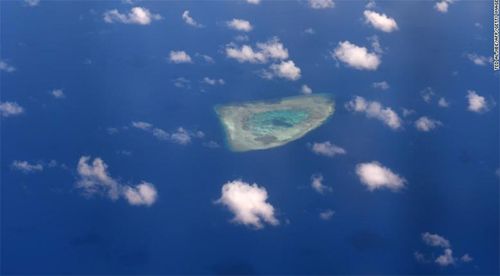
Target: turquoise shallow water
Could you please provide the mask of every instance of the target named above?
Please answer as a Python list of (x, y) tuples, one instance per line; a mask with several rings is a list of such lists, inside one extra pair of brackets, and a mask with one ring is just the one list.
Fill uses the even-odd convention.
[(288, 110), (279, 110), (257, 113), (250, 117), (247, 125), (252, 132), (258, 135), (267, 135), (271, 134), (275, 131), (289, 128), (293, 127), (303, 122), (309, 118), (309, 112), (302, 110), (286, 109)]

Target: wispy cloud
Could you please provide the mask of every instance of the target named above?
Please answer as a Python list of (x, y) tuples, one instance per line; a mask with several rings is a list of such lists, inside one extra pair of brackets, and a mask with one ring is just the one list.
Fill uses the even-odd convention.
[(335, 5), (333, 1), (331, 0), (308, 0), (309, 6), (314, 9), (326, 9), (333, 8)]
[(44, 168), (42, 164), (40, 163), (38, 163), (32, 164), (27, 161), (14, 160), (11, 166), (12, 169), (20, 171), (24, 173), (30, 173), (39, 172), (43, 171)]
[(191, 18), (190, 12), (189, 10), (185, 10), (182, 14), (182, 18), (186, 24), (187, 24), (194, 27), (201, 28), (203, 27), (203, 25), (199, 23), (192, 17)]
[(316, 142), (311, 145), (311, 149), (315, 154), (322, 155), (328, 157), (333, 157), (337, 155), (341, 155), (346, 154), (346, 150), (334, 144), (329, 141), (324, 141), (326, 142)]

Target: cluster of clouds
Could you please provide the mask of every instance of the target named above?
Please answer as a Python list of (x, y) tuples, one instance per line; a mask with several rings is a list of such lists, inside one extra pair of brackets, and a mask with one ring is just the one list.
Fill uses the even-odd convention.
[(162, 16), (158, 14), (151, 13), (148, 9), (141, 7), (134, 7), (127, 13), (122, 13), (116, 9), (110, 10), (104, 12), (103, 17), (104, 21), (108, 23), (119, 23), (128, 24), (145, 25), (149, 25), (154, 21), (161, 20)]
[(444, 237), (437, 234), (434, 234), (427, 232), (421, 234), (421, 238), (424, 244), (432, 248), (440, 248), (443, 250), (442, 254), (434, 258), (433, 255), (429, 257), (422, 253), (418, 251), (414, 251), (414, 256), (417, 261), (423, 263), (434, 263), (442, 267), (446, 267), (451, 265), (455, 265), (459, 261), (466, 263), (472, 262), (473, 258), (468, 254), (463, 255), (459, 258), (453, 256), (453, 252), (450, 241)]
[(345, 104), (346, 109), (352, 112), (360, 113), (364, 113), (368, 118), (374, 118), (381, 121), (386, 125), (392, 129), (396, 130), (402, 128), (402, 121), (398, 114), (394, 110), (389, 107), (385, 107), (380, 103), (376, 101), (368, 101), (362, 97), (356, 95), (353, 99)]
[(258, 42), (254, 48), (250, 45), (246, 45), (238, 46), (233, 43), (226, 45), (225, 52), (227, 57), (236, 60), (241, 63), (245, 63), (245, 62), (257, 64), (264, 64), (270, 62), (274, 62), (270, 65), (268, 70), (262, 70), (262, 77), (269, 79), (276, 77), (292, 80), (298, 80), (301, 76), (301, 69), (295, 65), (295, 63), (291, 60), (286, 60), (290, 57), (288, 51), (276, 36), (269, 40), (265, 42)]
[(108, 167), (101, 158), (95, 158), (92, 162), (88, 162), (92, 159), (88, 156), (82, 156), (79, 160), (77, 167), (78, 178), (76, 184), (77, 188), (81, 189), (86, 196), (103, 195), (114, 201), (120, 198), (124, 198), (129, 204), (138, 206), (142, 205), (146, 206), (150, 206), (156, 202), (158, 196), (156, 188), (153, 184), (143, 181), (134, 186), (126, 185), (120, 183), (109, 174)]
[(279, 225), (279, 221), (276, 217), (275, 213), (275, 209), (268, 201), (268, 194), (266, 189), (257, 185), (256, 183), (251, 184), (247, 183), (242, 180), (234, 180), (224, 184), (221, 191), (221, 197), (216, 202), (216, 204), (220, 204), (228, 208), (234, 215), (233, 222), (258, 229), (263, 228), (265, 223), (274, 226)]
[(147, 122), (139, 121), (132, 121), (130, 125), (134, 128), (139, 129), (152, 134), (156, 139), (163, 141), (169, 141), (181, 145), (186, 145), (192, 142), (192, 138), (202, 138), (206, 135), (201, 131), (190, 131), (182, 127), (178, 127), (175, 131), (170, 133), (160, 128), (156, 127), (152, 124)]

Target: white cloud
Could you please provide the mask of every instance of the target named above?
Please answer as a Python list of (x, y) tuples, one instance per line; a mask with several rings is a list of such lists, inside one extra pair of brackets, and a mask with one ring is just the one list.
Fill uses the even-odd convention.
[(83, 190), (86, 195), (91, 195), (101, 193), (107, 194), (110, 199), (114, 200), (118, 199), (120, 195), (120, 184), (108, 174), (107, 170), (107, 166), (102, 159), (96, 157), (92, 163), (93, 164), (89, 164), (90, 157), (86, 156), (82, 156), (78, 163), (77, 170), (79, 177), (77, 183), (77, 187)]
[(435, 94), (432, 88), (431, 87), (427, 87), (420, 91), (420, 93), (422, 98), (426, 103), (430, 103), (435, 95)]
[(191, 81), (183, 77), (180, 77), (173, 80), (173, 82), (175, 87), (189, 89), (191, 88)]
[(476, 91), (472, 90), (468, 90), (466, 98), (468, 99), (468, 110), (472, 112), (480, 113), (485, 112), (489, 110), (489, 107), (485, 97), (478, 95)]
[(133, 7), (128, 14), (122, 13), (115, 9), (111, 10), (105, 12), (103, 16), (105, 22), (110, 23), (138, 24), (139, 25), (149, 25), (153, 21), (163, 19), (159, 14), (152, 14), (148, 9), (140, 7)]
[(376, 7), (376, 2), (372, 0), (369, 0), (367, 4), (365, 6), (366, 9), (372, 9)]
[(323, 176), (321, 174), (311, 175), (311, 187), (317, 192), (321, 194), (325, 193), (326, 192), (331, 192), (332, 190), (332, 188), (323, 184), (323, 180), (324, 180)]
[(485, 66), (492, 62), (493, 61), (492, 57), (488, 57), (476, 54), (477, 53), (469, 53), (465, 56), (476, 65), (481, 66)]
[(0, 71), (10, 72), (9, 73), (16, 71), (15, 70), (17, 69), (11, 65), (10, 66), (7, 62), (0, 60)]
[(398, 29), (398, 25), (394, 19), (384, 14), (380, 14), (376, 12), (368, 10), (365, 10), (364, 13), (366, 23), (370, 23), (374, 28), (380, 30), (384, 32), (390, 32), (394, 31)]
[(430, 246), (435, 247), (450, 248), (451, 246), (450, 242), (445, 238), (437, 234), (432, 234), (428, 232), (426, 232), (421, 234), (421, 236), (424, 243)]
[(307, 85), (303, 84), (305, 85), (302, 85), (301, 89), (301, 93), (306, 94), (310, 94), (312, 93), (312, 89)]
[(235, 18), (230, 21), (226, 22), (226, 24), (229, 28), (234, 30), (246, 32), (250, 32), (253, 28), (253, 27), (249, 21), (241, 19), (237, 19)]
[(24, 108), (15, 102), (10, 102), (6, 101), (8, 102), (0, 102), (0, 113), (2, 117), (6, 117), (15, 116), (22, 114), (24, 112)]
[(334, 3), (332, 0), (308, 0), (309, 4), (310, 7), (314, 9), (322, 9), (333, 8), (335, 4)]
[(242, 224), (247, 226), (251, 226), (257, 229), (263, 228), (263, 222), (273, 225), (278, 225), (279, 223), (275, 216), (275, 209), (271, 204), (267, 202), (268, 194), (264, 187), (260, 187), (256, 184), (251, 184), (244, 182), (241, 180), (235, 180), (230, 182), (225, 183), (222, 188), (222, 196), (215, 202), (226, 206), (234, 215), (233, 222)]
[(65, 95), (62, 89), (55, 89), (51, 91), (51, 94), (54, 98), (59, 99), (65, 98)]
[(400, 118), (397, 113), (388, 107), (383, 107), (379, 102), (373, 101), (366, 101), (363, 97), (357, 96), (352, 100), (347, 102), (345, 106), (347, 110), (354, 112), (363, 113), (369, 118), (375, 118), (381, 121), (388, 126), (393, 129), (400, 129), (402, 122)]
[(25, 2), (27, 6), (33, 7), (39, 5), (40, 1), (41, 0), (24, 0), (24, 2)]
[(442, 125), (442, 123), (440, 121), (432, 119), (428, 117), (424, 116), (421, 117), (415, 121), (415, 126), (419, 131), (428, 132), (436, 128), (437, 127)]
[(329, 209), (326, 210), (321, 212), (320, 211), (319, 217), (323, 220), (330, 220), (333, 216), (336, 213), (333, 210)]
[(356, 169), (356, 173), (363, 184), (371, 191), (383, 188), (387, 188), (393, 191), (399, 190), (405, 186), (406, 180), (398, 175), (392, 172), (389, 168), (385, 167), (378, 162), (374, 161), (373, 162), (357, 164)]
[(341, 155), (346, 154), (346, 150), (328, 141), (326, 141), (321, 143), (317, 142), (313, 143), (311, 147), (311, 149), (314, 153), (328, 157), (333, 157), (336, 155)]
[(179, 127), (175, 132), (170, 135), (170, 139), (175, 143), (182, 145), (185, 145), (190, 143), (191, 141), (191, 134), (185, 129), (181, 127)]
[(449, 5), (453, 3), (453, 0), (442, 0), (435, 3), (434, 8), (438, 11), (442, 13), (446, 13), (448, 10)]
[(387, 81), (383, 81), (379, 82), (376, 82), (372, 83), (372, 87), (378, 89), (383, 90), (387, 90), (391, 87), (390, 86)]
[(438, 106), (446, 108), (447, 107), (449, 107), (449, 102), (443, 97), (441, 97), (438, 101)]
[(152, 124), (146, 122), (140, 121), (133, 121), (132, 124), (133, 127), (143, 130), (148, 130), (152, 128)]
[(451, 265), (455, 263), (455, 259), (452, 254), (453, 254), (453, 251), (450, 249), (448, 248), (444, 250), (444, 253), (436, 258), (435, 261), (438, 265), (443, 266), (447, 266)]
[(256, 5), (260, 4), (260, 1), (262, 0), (246, 0), (247, 3)]
[(169, 58), (170, 62), (178, 64), (183, 63), (192, 63), (192, 60), (190, 56), (184, 51), (170, 51)]
[(295, 65), (295, 63), (291, 60), (287, 60), (289, 61), (282, 61), (278, 64), (273, 64), (269, 67), (270, 71), (265, 71), (265, 78), (269, 78), (278, 77), (283, 78), (294, 81), (294, 80), (298, 80), (301, 76), (301, 69)]
[(186, 24), (190, 25), (191, 26), (200, 28), (204, 26), (203, 25), (199, 23), (193, 18), (191, 17), (189, 13), (190, 13), (189, 10), (185, 10), (182, 14), (182, 18)]
[(147, 132), (152, 134), (156, 138), (163, 141), (167, 141), (181, 145), (186, 145), (192, 142), (192, 138), (203, 138), (205, 134), (201, 131), (190, 131), (182, 127), (178, 127), (174, 132), (170, 133), (160, 128), (156, 127), (149, 123), (140, 121), (134, 121), (130, 124), (135, 128), (140, 129)]
[(367, 39), (371, 44), (371, 46), (374, 52), (378, 54), (382, 54), (383, 52), (383, 50), (378, 37), (377, 35), (374, 35), (367, 38)]
[(211, 85), (224, 85), (225, 83), (226, 82), (222, 79), (212, 79), (208, 77), (204, 77), (203, 82), (204, 83)]
[(43, 165), (39, 163), (35, 164), (30, 164), (30, 163), (26, 161), (22, 161), (16, 160), (12, 163), (11, 167), (16, 170), (18, 170), (24, 173), (30, 173), (43, 171)]
[(157, 192), (153, 184), (145, 182), (144, 181), (134, 187), (127, 185), (123, 185), (113, 178), (112, 178), (108, 172), (108, 167), (101, 158), (95, 158), (92, 163), (89, 163), (91, 157), (87, 156), (82, 156), (79, 161), (77, 166), (78, 178), (76, 185), (79, 188), (83, 190), (84, 194), (89, 196), (97, 194), (106, 194), (111, 200), (116, 200), (123, 196), (131, 205), (145, 205), (150, 206), (157, 200)]
[(304, 33), (312, 35), (315, 34), (315, 30), (312, 28), (308, 28), (304, 30)]
[(126, 186), (123, 192), (125, 199), (132, 205), (144, 205), (151, 206), (156, 201), (157, 197), (157, 192), (155, 187), (151, 183), (143, 182), (134, 187)]
[(403, 116), (406, 117), (412, 115), (416, 113), (415, 110), (408, 109), (404, 108), (402, 108), (403, 112)]
[(267, 63), (270, 59), (275, 60), (284, 60), (288, 58), (288, 51), (280, 41), (278, 38), (274, 37), (273, 38), (263, 43), (257, 43), (256, 46), (257, 49), (255, 50), (249, 45), (244, 45), (239, 48), (236, 45), (232, 44), (227, 45), (226, 49), (226, 53), (227, 57), (235, 59), (240, 63), (244, 62), (257, 63)]
[(465, 254), (460, 258), (462, 262), (468, 263), (473, 261), (473, 259), (469, 254)]
[(358, 46), (347, 41), (342, 41), (344, 42), (339, 42), (338, 47), (331, 53), (333, 57), (343, 62), (350, 67), (360, 70), (376, 70), (380, 64), (381, 61), (378, 55), (373, 53), (368, 52), (367, 48)]

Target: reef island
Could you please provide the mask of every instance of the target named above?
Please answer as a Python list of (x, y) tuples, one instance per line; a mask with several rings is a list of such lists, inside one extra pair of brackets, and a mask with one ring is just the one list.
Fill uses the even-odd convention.
[(281, 146), (289, 142), (299, 139), (307, 133), (323, 124), (334, 113), (334, 102), (327, 94), (316, 94), (310, 95), (291, 97), (268, 101), (259, 101), (216, 106), (215, 110), (225, 130), (228, 145), (231, 150), (240, 152), (254, 150), (261, 150)]

